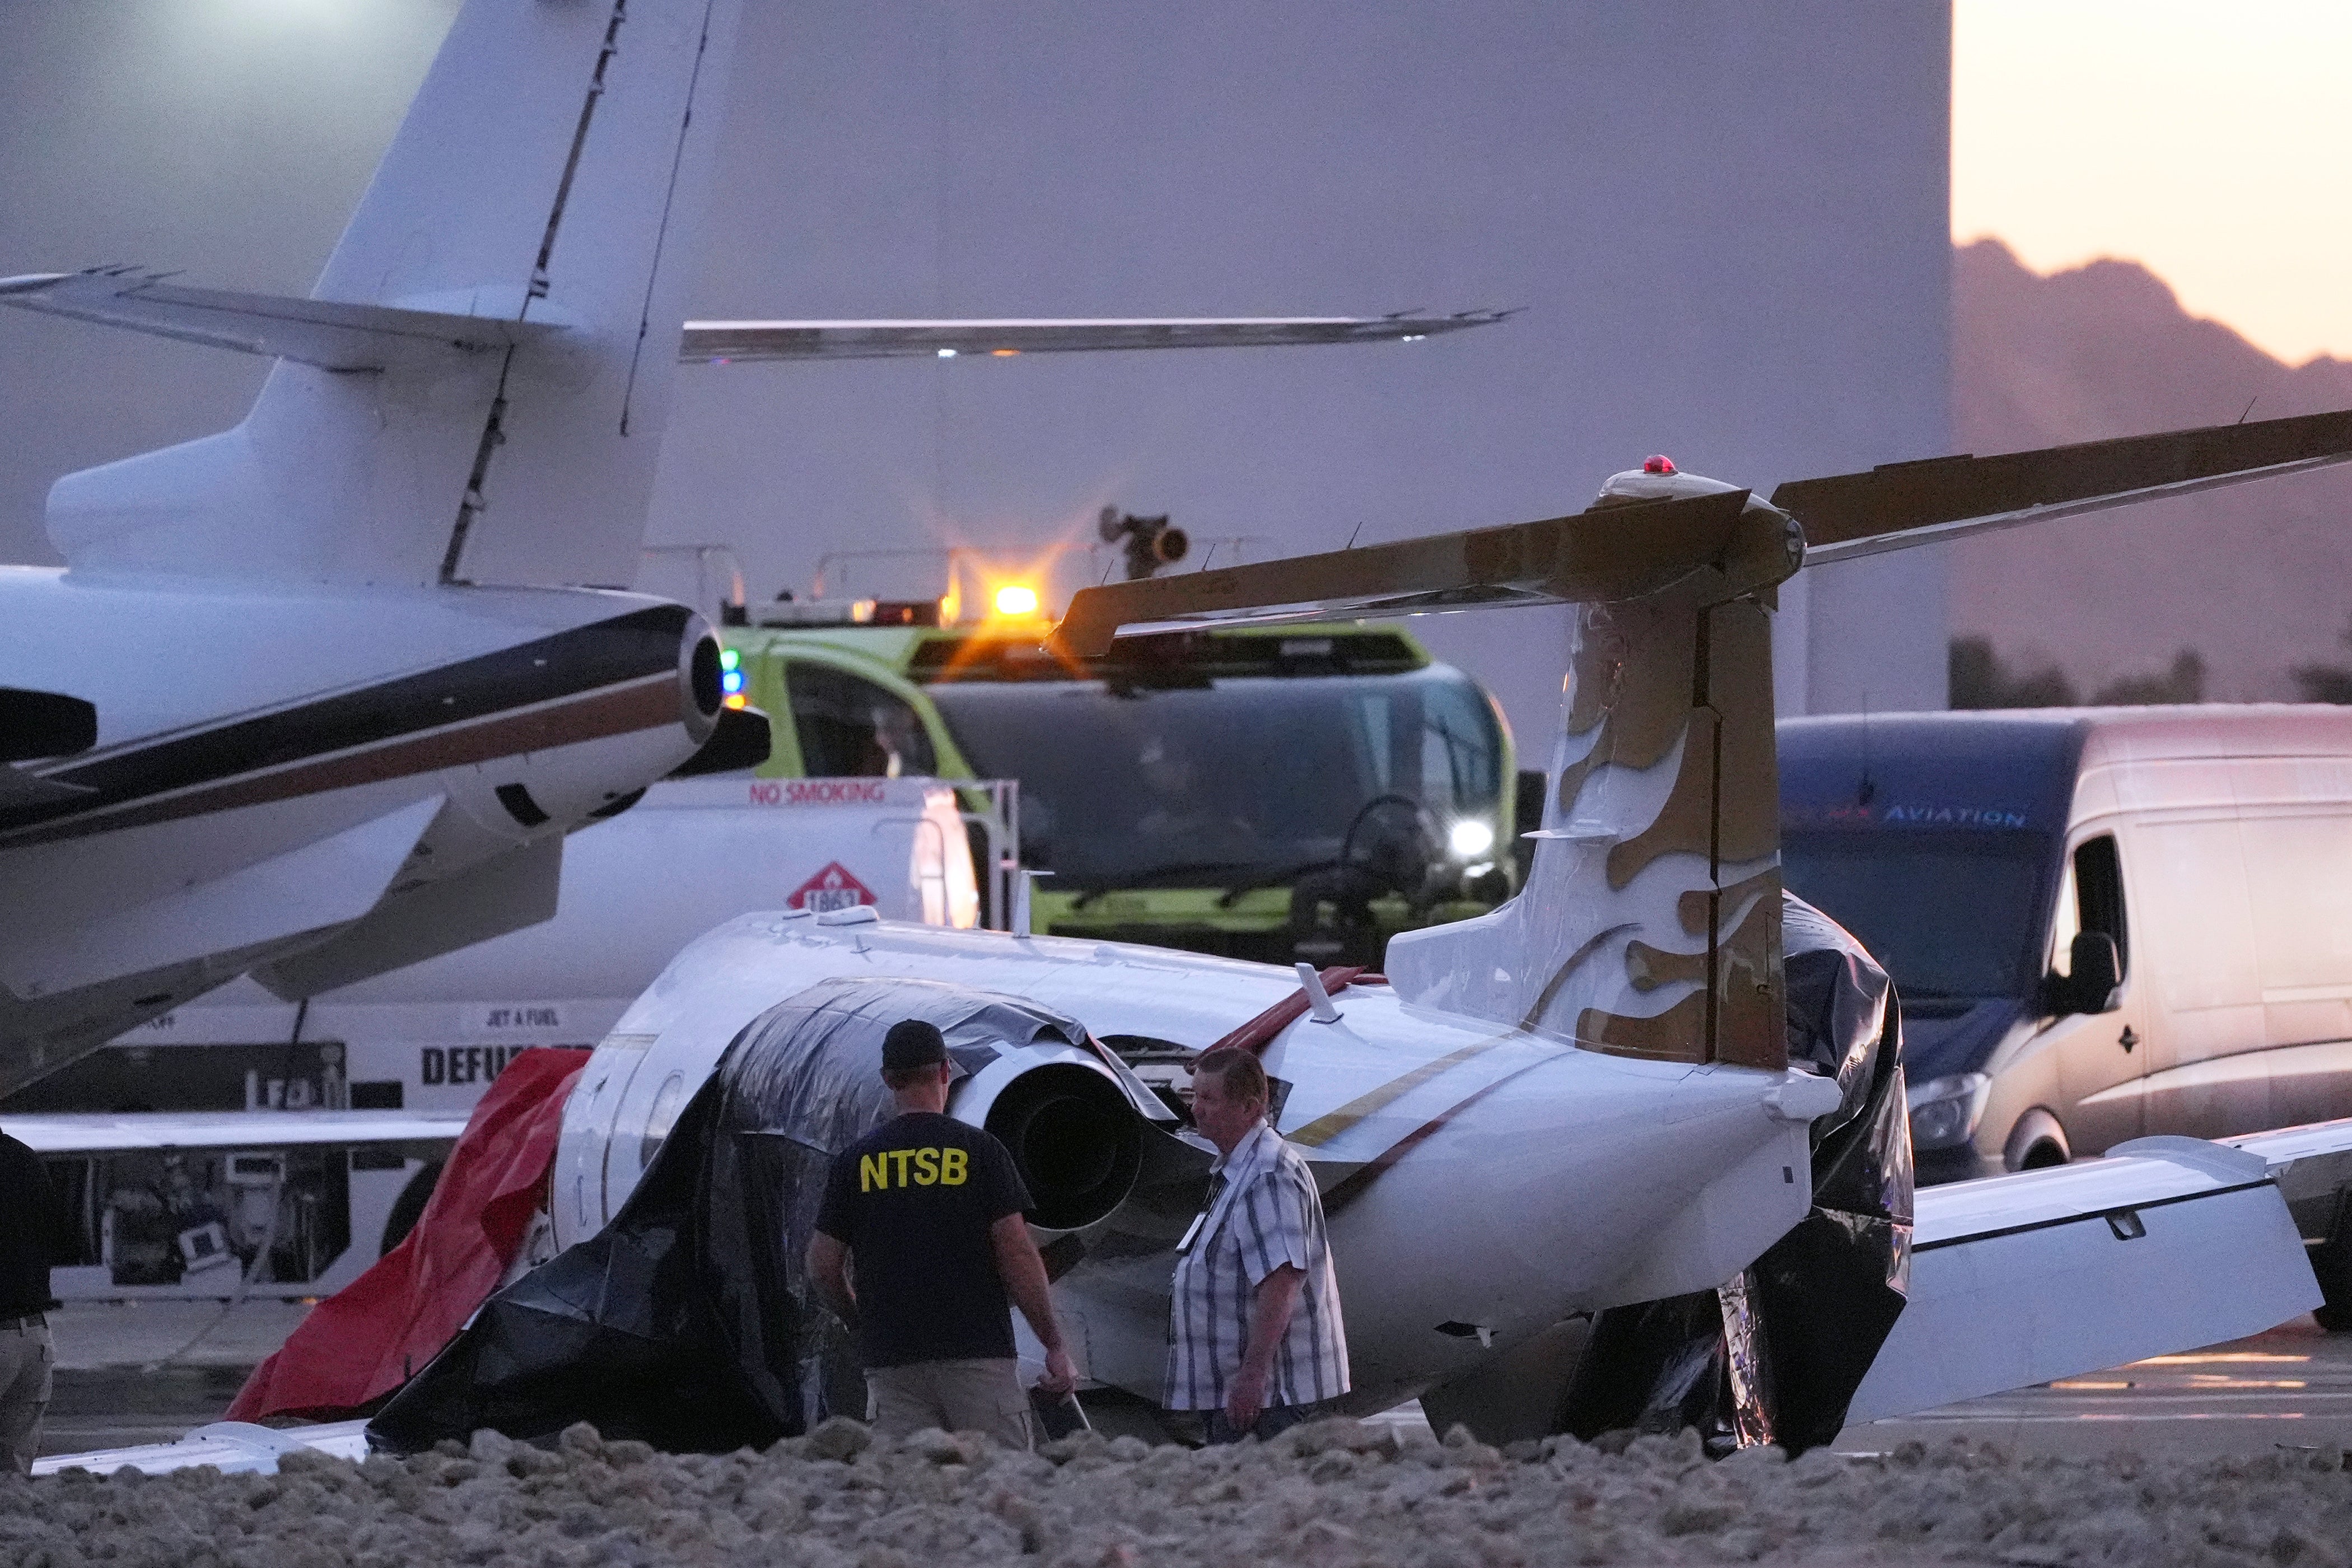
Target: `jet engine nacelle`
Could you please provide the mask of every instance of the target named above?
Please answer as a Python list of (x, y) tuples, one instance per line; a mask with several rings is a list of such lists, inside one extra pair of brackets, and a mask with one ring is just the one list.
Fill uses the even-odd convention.
[(616, 628), (604, 646), (586, 648), (587, 657), (618, 664), (627, 658), (642, 665), (653, 647), (636, 648), (632, 644), (675, 646), (675, 668), (667, 679), (650, 680), (601, 700), (613, 714), (602, 722), (588, 721), (589, 736), (530, 751), (518, 748), (494, 758), (444, 771), (440, 778), (450, 797), (482, 835), (503, 845), (550, 832), (560, 833), (626, 806), (648, 782), (677, 767), (681, 744), (699, 749), (717, 731), (723, 705), (719, 642), (703, 616), (669, 606), (675, 626)]
[[(787, 1002), (766, 1009), (712, 988), (698, 988), (689, 1016), (656, 1022), (639, 1005), (600, 1044), (564, 1109), (550, 1212), (561, 1246), (586, 1240), (621, 1212), (692, 1100), (717, 1073), (732, 1046), (736, 1073), (785, 1071), (751, 1066), (754, 1058), (779, 1062), (783, 1052), (804, 1053), (847, 1120), (835, 1126), (807, 1106), (771, 1110), (766, 1126), (792, 1126), (811, 1149), (836, 1148), (891, 1114), (878, 1071), (880, 1034), (899, 1017), (930, 1017), (942, 1027), (961, 1072), (950, 1088), (948, 1114), (990, 1132), (1005, 1145), (1033, 1200), (1032, 1223), (1041, 1232), (1059, 1234), (1092, 1227), (1111, 1215), (1145, 1182), (1154, 1137), (1165, 1143), (1173, 1119), (1139, 1082), (1119, 1077), (1115, 1062), (1064, 1037), (1083, 1029), (1009, 996), (913, 979), (860, 978), (879, 1023), (856, 1034), (801, 1037), (795, 1019), (774, 1017), (853, 982), (843, 975), (788, 993)], [(798, 912), (774, 919), (787, 931), (875, 932), (881, 922), (827, 927)], [(768, 988), (751, 976), (751, 993)]]
[(630, 806), (648, 784), (695, 756), (717, 732), (723, 706), (718, 640), (703, 618), (681, 606), (656, 605), (432, 673), (412, 700), (425, 710), (485, 709), (500, 716), (478, 734), (454, 733), (446, 741), (450, 764), (414, 780), (413, 789), (437, 788), (446, 802), (418, 837), (384, 896), (366, 916), (323, 942), (254, 970), (262, 984), (289, 1001), (352, 984), (459, 946), (551, 918), (555, 913), (562, 836)]
[(1081, 1229), (1109, 1215), (1134, 1188), (1143, 1161), (1144, 1124), (1121, 1085), (1096, 1058), (1076, 1047), (1058, 1044), (1037, 1044), (1002, 1052), (973, 1077), (960, 1080), (951, 1093), (950, 1114), (993, 1134), (1007, 1149), (1034, 1204), (1031, 1218), (1036, 1229), (1059, 1232)]

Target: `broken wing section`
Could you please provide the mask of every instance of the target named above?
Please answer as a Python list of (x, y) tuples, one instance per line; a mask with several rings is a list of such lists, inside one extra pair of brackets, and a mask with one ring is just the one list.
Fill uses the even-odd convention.
[[(2320, 1304), (2321, 1293), (2270, 1161), (2262, 1154), (2193, 1139), (2164, 1137), (2127, 1142), (2103, 1160), (1926, 1189), (1917, 1193), (1908, 1302), (1853, 1398), (1847, 1417), (1853, 1423), (1878, 1419), (2260, 1332)], [(2352, 1151), (2352, 1123), (2339, 1124), (2334, 1147)]]

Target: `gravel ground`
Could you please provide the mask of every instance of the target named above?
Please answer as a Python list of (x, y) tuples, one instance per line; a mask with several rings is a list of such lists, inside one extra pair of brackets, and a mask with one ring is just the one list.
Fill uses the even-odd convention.
[(289, 1457), (279, 1476), (69, 1474), (37, 1482), (0, 1477), (0, 1563), (40, 1568), (101, 1563), (224, 1568), (442, 1563), (558, 1565), (782, 1564), (793, 1568), (941, 1568), (999, 1562), (1070, 1568), (1252, 1563), (1434, 1568), (1763, 1561), (1850, 1564), (1964, 1561), (2028, 1564), (2342, 1564), (2352, 1561), (2352, 1479), (2337, 1451), (2197, 1464), (2012, 1458), (1964, 1442), (1858, 1461), (1819, 1450), (1792, 1463), (1768, 1448), (1708, 1464), (1691, 1436), (1589, 1446), (1560, 1438), (1497, 1452), (1456, 1431), (1443, 1444), (1341, 1420), (1304, 1427), (1272, 1443), (1196, 1452), (1085, 1434), (1029, 1456), (932, 1432), (892, 1446), (840, 1420), (761, 1454), (674, 1458), (576, 1426), (549, 1452), (486, 1433), (410, 1460)]

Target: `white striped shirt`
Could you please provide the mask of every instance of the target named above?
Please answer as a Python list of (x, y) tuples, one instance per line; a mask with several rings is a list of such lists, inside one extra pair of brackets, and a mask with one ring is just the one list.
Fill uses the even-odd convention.
[(1247, 1347), (1255, 1287), (1277, 1267), (1295, 1264), (1304, 1275), (1296, 1308), (1272, 1365), (1265, 1394), (1267, 1407), (1310, 1404), (1336, 1397), (1350, 1388), (1343, 1321), (1319, 1195), (1305, 1159), (1270, 1127), (1263, 1123), (1212, 1169), (1225, 1179), (1190, 1248), (1178, 1258), (1173, 1278), (1165, 1405), (1171, 1409), (1220, 1409)]

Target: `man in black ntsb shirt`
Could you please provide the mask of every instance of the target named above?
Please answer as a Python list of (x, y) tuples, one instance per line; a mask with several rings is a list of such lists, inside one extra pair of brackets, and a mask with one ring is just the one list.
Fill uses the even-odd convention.
[(1024, 1215), (1032, 1202), (1007, 1151), (992, 1135), (944, 1115), (950, 1073), (941, 1034), (929, 1023), (909, 1019), (894, 1026), (885, 1037), (882, 1074), (900, 1114), (835, 1155), (807, 1258), (812, 1279), (825, 1303), (855, 1329), (869, 1390), (869, 1418), (885, 1436), (901, 1436), (928, 1427), (983, 1432), (1021, 1448), (1031, 1443), (1027, 1404), (1018, 1382), (1008, 1298), (1018, 1304), (1048, 1356), (1040, 1388), (1053, 1394), (1068, 1394), (1076, 1380), (1052, 1305), (1046, 1274)]
[(37, 1452), (42, 1415), (51, 1395), (52, 1348), (45, 1313), (51, 1306), (49, 1273), (55, 1214), (41, 1162), (27, 1146), (11, 1136), (0, 1136), (0, 1467), (27, 1472)]

